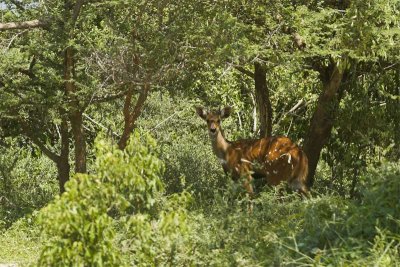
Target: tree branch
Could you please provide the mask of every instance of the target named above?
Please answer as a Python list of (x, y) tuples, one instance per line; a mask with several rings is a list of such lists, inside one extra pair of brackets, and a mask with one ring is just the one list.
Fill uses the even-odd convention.
[(79, 14), (84, 2), (83, 0), (78, 0), (75, 5), (73, 10), (72, 19), (72, 23), (75, 24), (79, 15)]
[(44, 154), (50, 159), (54, 162), (57, 163), (59, 162), (60, 158), (57, 154), (53, 152), (48, 148), (35, 136), (31, 134), (28, 134), (28, 136), (32, 141), (35, 145), (37, 145)]
[(146, 83), (143, 87), (136, 102), (135, 106), (131, 112), (131, 103), (134, 90), (130, 89), (126, 94), (124, 106), (123, 110), (124, 118), (124, 129), (120, 139), (118, 143), (119, 148), (122, 150), (125, 148), (130, 135), (135, 126), (135, 123), (141, 112), (148, 95), (150, 88), (150, 83)]
[(44, 143), (40, 141), (38, 137), (33, 133), (32, 132), (30, 128), (28, 127), (26, 123), (22, 122), (22, 131), (35, 145), (39, 147), (42, 152), (50, 159), (54, 162), (57, 163), (59, 162), (60, 158), (60, 156), (53, 152), (48, 148), (44, 145)]
[(241, 66), (235, 65), (234, 68), (244, 74), (252, 78), (254, 78), (254, 73), (248, 70)]
[(19, 22), (16, 22), (0, 23), (0, 31), (10, 30), (19, 29), (23, 29), (40, 28), (44, 28), (48, 26), (50, 24), (49, 23), (43, 20), (36, 20), (38, 19), (35, 20)]
[(98, 97), (93, 99), (93, 102), (99, 103), (106, 102), (113, 100), (118, 99), (126, 95), (128, 93), (126, 92), (122, 92), (112, 95), (102, 96), (104, 97)]
[(118, 99), (126, 95), (127, 93), (127, 91), (123, 91), (119, 93), (102, 96), (98, 96), (98, 97), (93, 96), (93, 97), (88, 100), (90, 101), (86, 101), (83, 107), (83, 109), (85, 109), (92, 103), (102, 103)]
[(33, 72), (33, 68), (36, 62), (36, 58), (37, 57), (33, 56), (29, 66), (29, 69), (19, 69), (19, 72), (28, 76), (29, 78), (34, 79), (36, 77), (34, 73)]

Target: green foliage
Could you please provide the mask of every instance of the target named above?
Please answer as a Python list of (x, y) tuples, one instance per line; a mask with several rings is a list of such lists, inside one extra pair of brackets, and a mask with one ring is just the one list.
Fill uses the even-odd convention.
[(46, 205), (58, 192), (58, 184), (55, 178), (56, 174), (56, 170), (48, 158), (42, 155), (37, 150), (31, 149), (27, 149), (25, 145), (20, 147), (17, 145), (25, 142), (21, 139), (12, 139), (8, 138), (3, 140), (7, 147), (0, 146), (0, 232), (9, 227), (18, 219)]
[[(199, 207), (203, 207), (209, 205), (216, 191), (224, 189), (229, 178), (224, 175), (220, 163), (213, 154), (205, 123), (196, 113), (194, 108), (197, 104), (195, 101), (178, 96), (173, 97), (166, 93), (162, 94), (158, 93), (154, 93), (149, 99), (146, 108), (143, 112), (142, 116), (138, 121), (138, 127), (153, 132), (158, 144), (160, 151), (160, 157), (165, 164), (165, 171), (163, 179), (168, 194), (186, 191), (190, 192), (195, 200), (192, 204)], [(234, 130), (236, 117), (228, 119), (224, 122), (225, 133), (231, 138), (239, 134)]]
[[(247, 207), (248, 199), (235, 196), (237, 185), (231, 182), (225, 191), (216, 193), (211, 204), (203, 208), (196, 207), (189, 212), (185, 208), (191, 198), (187, 193), (165, 197), (157, 197), (157, 202), (149, 212), (120, 212), (117, 217), (114, 209), (101, 214), (95, 211), (109, 200), (91, 198), (86, 211), (73, 210), (71, 204), (60, 200), (74, 189), (74, 182), (70, 183), (66, 194), (41, 212), (39, 216), (42, 226), (46, 226), (47, 235), (40, 238), (35, 218), (28, 218), (21, 220), (0, 237), (0, 246), (9, 242), (16, 245), (9, 247), (1, 247), (0, 260), (7, 262), (33, 263), (41, 246), (45, 242), (44, 250), (47, 254), (53, 252), (54, 261), (61, 260), (66, 265), (68, 261), (59, 257), (68, 251), (70, 264), (75, 265), (106, 266), (110, 264), (148, 266), (172, 265), (177, 266), (205, 265), (220, 266), (268, 266), (272, 265), (361, 266), (373, 265), (384, 266), (395, 266), (399, 265), (400, 225), (398, 198), (400, 167), (398, 162), (370, 170), (363, 178), (363, 190), (359, 200), (348, 200), (337, 196), (323, 195), (306, 200), (300, 199), (297, 195), (283, 194), (280, 188), (261, 193), (254, 201), (253, 213), (249, 214)], [(78, 189), (89, 194), (96, 190), (101, 191), (105, 188), (93, 177), (89, 187), (82, 185)], [(57, 204), (67, 205), (62, 229), (56, 213), (49, 214)], [(84, 248), (100, 258), (100, 253), (108, 254), (102, 258), (103, 262), (95, 262), (87, 250), (85, 255), (78, 256)], [(40, 264), (58, 265), (49, 258), (45, 263), (42, 254)], [(77, 199), (69, 199), (70, 202), (84, 203)], [(112, 157), (113, 151), (107, 150), (108, 157)], [(74, 239), (74, 243), (63, 243), (70, 239)], [(72, 233), (61, 237), (60, 233), (68, 233)], [(24, 246), (24, 250), (17, 250), (19, 246)], [(25, 248), (33, 252), (28, 255)], [(51, 240), (43, 242), (47, 237)], [(78, 177), (84, 182), (84, 177)], [(80, 196), (88, 202), (87, 198)], [(10, 257), (8, 253), (15, 255)]]
[[(161, 205), (162, 199), (161, 195), (163, 186), (160, 177), (163, 172), (163, 164), (156, 156), (155, 141), (147, 135), (140, 137), (139, 133), (135, 133), (126, 149), (122, 151), (101, 140), (96, 143), (97, 153), (96, 169), (94, 174), (78, 174), (68, 183), (66, 192), (41, 211), (39, 219), (45, 235), (49, 237), (49, 241), (44, 247), (39, 261), (39, 265), (63, 266), (67, 265), (90, 266), (110, 266), (123, 265), (127, 263), (123, 256), (121, 247), (117, 244), (128, 244), (128, 249), (133, 250), (133, 254), (138, 256), (143, 264), (154, 260), (154, 255), (162, 255), (162, 252), (171, 248), (162, 244), (175, 243), (168, 238), (179, 234), (184, 227), (185, 213), (182, 203), (189, 198), (185, 195), (173, 197)], [(115, 238), (116, 232), (120, 228), (125, 229), (126, 234), (120, 237), (118, 243)], [(152, 248), (160, 240), (160, 246), (155, 246), (158, 250)]]
[(192, 247), (189, 241), (187, 215), (186, 207), (189, 203), (191, 198), (187, 192), (179, 195), (173, 195), (167, 198), (161, 200), (162, 208), (155, 218), (149, 214), (138, 214), (134, 216), (127, 217), (122, 220), (124, 226), (119, 232), (119, 243), (121, 243), (123, 253), (128, 253), (130, 265), (141, 266), (153, 266), (174, 265), (185, 266), (186, 254), (190, 252)]
[(371, 238), (371, 233), (375, 234), (376, 228), (384, 229), (389, 233), (400, 233), (400, 204), (398, 200), (398, 197), (400, 193), (400, 168), (399, 164), (390, 163), (386, 163), (382, 166), (377, 168), (371, 168), (363, 178), (362, 176), (362, 191), (361, 189), (362, 198), (359, 204), (358, 211), (351, 219), (349, 222), (357, 230), (351, 235), (364, 235), (368, 238)]
[[(0, 262), (32, 263), (38, 261), (39, 265), (116, 266), (192, 266), (196, 265), (227, 266), (398, 266), (400, 236), (399, 177), (400, 133), (399, 0), (324, 1), (320, 0), (244, 1), (86, 1), (75, 23), (71, 19), (75, 1), (6, 1), (7, 9), (1, 9), (2, 22), (29, 20), (43, 18), (51, 22), (48, 28), (0, 32), (0, 199)], [(247, 211), (248, 199), (241, 194), (241, 186), (223, 174), (221, 166), (212, 152), (204, 123), (194, 112), (194, 105), (214, 107), (232, 105), (235, 113), (222, 124), (229, 140), (257, 136), (256, 128), (253, 67), (256, 61), (265, 67), (273, 114), (273, 134), (287, 134), (302, 143), (322, 90), (326, 66), (336, 63), (345, 74), (340, 92), (342, 98), (329, 142), (322, 152), (312, 199), (302, 200), (295, 195), (280, 193), (282, 188), (258, 189), (252, 214)], [(35, 149), (27, 148), (25, 139), (8, 141), (4, 136), (36, 135), (37, 142), (56, 154), (60, 147), (59, 134), (61, 119), (67, 119), (70, 128), (69, 113), (77, 108), (88, 113), (97, 123), (84, 119), (89, 156), (93, 155), (94, 161), (88, 160), (89, 174), (76, 175), (67, 185), (67, 191), (39, 212), (39, 223), (44, 235), (39, 235), (36, 215), (28, 215), (45, 205), (56, 193), (55, 166)], [(112, 129), (114, 138), (121, 130), (123, 121), (122, 100), (110, 101), (128, 90), (137, 91), (143, 83), (150, 81), (152, 90), (143, 112), (135, 125), (143, 131), (152, 133), (157, 141), (136, 133), (125, 151), (118, 150), (109, 142), (101, 138), (91, 147), (100, 126)], [(74, 81), (77, 91), (71, 95), (64, 89), (64, 54), (66, 46), (74, 49)], [(300, 48), (295, 42), (296, 33), (305, 41)], [(300, 100), (304, 102), (297, 110), (290, 111)]]
[(337, 196), (325, 195), (302, 201), (297, 195), (285, 195), (276, 191), (264, 192), (255, 200), (253, 212), (249, 214), (242, 199), (233, 199), (228, 191), (216, 198), (212, 208), (201, 212), (193, 212), (192, 217), (194, 232), (192, 241), (197, 249), (193, 254), (191, 259), (195, 262), (202, 264), (221, 266), (253, 266), (288, 265), (292, 266), (303, 265), (332, 266), (364, 266), (374, 264), (381, 266), (397, 266), (399, 262), (398, 257), (400, 242), (398, 191), (400, 187), (399, 180), (399, 164), (390, 164), (389, 167), (384, 167), (373, 170), (365, 176), (365, 188), (361, 200), (347, 200)]
[(361, 57), (364, 60), (372, 60), (380, 58), (387, 59), (394, 57), (399, 57), (398, 49), (399, 49), (400, 34), (399, 25), (400, 27), (399, 10), (400, 6), (398, 0), (380, 0), (376, 1), (354, 1), (346, 15), (348, 19), (348, 25), (344, 34), (348, 45), (353, 49), (353, 55)]
[(12, 226), (5, 231), (0, 233), (0, 263), (16, 264), (19, 266), (29, 266), (35, 263), (38, 259), (40, 255), (40, 251), (44, 242), (40, 234), (40, 229), (36, 221), (37, 211), (34, 214), (23, 217), (14, 222)]

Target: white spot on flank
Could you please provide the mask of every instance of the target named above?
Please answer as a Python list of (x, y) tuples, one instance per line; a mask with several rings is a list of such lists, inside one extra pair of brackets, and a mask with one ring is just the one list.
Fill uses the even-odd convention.
[(253, 164), (253, 163), (245, 159), (241, 158), (241, 162)]
[(291, 157), (292, 157), (290, 153), (286, 153), (282, 154), (279, 158), (284, 157), (282, 156), (287, 156), (288, 158), (288, 164), (292, 163), (291, 162)]
[(279, 173), (275, 170), (273, 170), (273, 173), (275, 174)]
[(267, 175), (271, 174), (267, 171), (267, 173), (266, 171)]

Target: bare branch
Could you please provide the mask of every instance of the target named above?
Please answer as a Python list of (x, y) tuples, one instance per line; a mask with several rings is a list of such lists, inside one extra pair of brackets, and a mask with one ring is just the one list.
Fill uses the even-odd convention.
[(99, 103), (106, 102), (118, 99), (126, 95), (128, 93), (125, 91), (115, 94), (111, 95), (109, 95), (101, 97), (96, 97), (92, 99), (92, 102)]
[(304, 106), (307, 106), (308, 104), (304, 99), (300, 99), (289, 111), (283, 113), (276, 121), (275, 125), (279, 125), (281, 121), (285, 118), (290, 114), (294, 116), (296, 116), (296, 111), (297, 111)]
[(9, 44), (7, 46), (7, 50), (10, 49), (11, 46), (15, 39), (19, 36), (23, 34), (28, 30), (26, 29), (24, 30), (19, 32), (13, 36), (9, 42)]
[(301, 106), (306, 103), (305, 100), (301, 99), (296, 103), (296, 105), (291, 108), (287, 113), (292, 113), (296, 110)]
[(103, 129), (111, 132), (114, 136), (119, 137), (121, 137), (118, 134), (110, 130), (110, 128), (105, 126), (102, 124), (98, 122), (89, 116), (87, 114), (83, 113), (83, 116), (89, 120), (89, 121)]
[(23, 29), (40, 28), (44, 28), (48, 26), (50, 24), (49, 23), (43, 20), (36, 20), (38, 19), (35, 20), (19, 22), (16, 22), (0, 23), (0, 31), (10, 30), (19, 29)]

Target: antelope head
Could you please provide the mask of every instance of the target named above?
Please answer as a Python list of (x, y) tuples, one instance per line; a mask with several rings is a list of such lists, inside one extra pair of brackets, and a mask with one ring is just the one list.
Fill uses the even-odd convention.
[(210, 137), (216, 137), (221, 131), (221, 120), (222, 120), (230, 116), (232, 109), (231, 107), (226, 107), (222, 109), (218, 110), (208, 111), (209, 110), (202, 108), (204, 107), (196, 107), (196, 111), (197, 113), (201, 118), (207, 122), (208, 129)]

